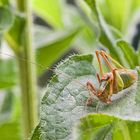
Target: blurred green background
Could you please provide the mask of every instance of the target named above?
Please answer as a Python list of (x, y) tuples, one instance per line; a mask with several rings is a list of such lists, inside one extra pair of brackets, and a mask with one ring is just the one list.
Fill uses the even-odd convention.
[[(119, 0), (115, 1), (111, 0), (98, 0), (98, 12), (95, 8), (91, 0), (87, 0), (87, 4), (82, 0), (32, 0), (28, 2), (28, 0), (0, 0), (0, 91), (0, 140), (20, 140), (25, 138), (23, 131), (24, 123), (24, 112), (22, 100), (24, 98), (22, 92), (24, 87), (31, 88), (26, 85), (24, 78), (33, 75), (28, 73), (31, 67), (36, 67), (37, 77), (34, 74), (34, 78), (37, 79), (37, 84), (35, 85), (37, 96), (38, 107), (42, 96), (43, 90), (52, 75), (53, 71), (48, 69), (56, 66), (63, 59), (73, 54), (77, 54), (94, 53), (94, 50), (99, 49), (103, 49), (109, 52), (115, 59), (128, 68), (134, 68), (140, 64), (140, 11), (140, 0)], [(30, 125), (31, 129), (35, 126), (33, 121)], [(21, 71), (26, 67), (27, 67), (27, 71)], [(24, 86), (20, 87), (20, 82)], [(33, 59), (29, 56), (33, 55)], [(32, 96), (30, 100), (34, 100)], [(36, 114), (38, 110), (36, 107)]]

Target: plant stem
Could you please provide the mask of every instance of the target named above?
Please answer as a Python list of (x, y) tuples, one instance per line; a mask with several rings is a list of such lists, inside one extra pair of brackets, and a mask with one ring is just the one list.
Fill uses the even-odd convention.
[(23, 4), (24, 2), (24, 0), (17, 0), (16, 4), (17, 2), (17, 7), (18, 11), (23, 12), (25, 11), (25, 4)]
[(25, 23), (26, 21), (25, 30), (25, 34), (24, 43), (21, 47), (20, 45), (20, 50), (18, 55), (19, 59), (18, 58), (19, 63), (20, 77), (21, 81), (22, 99), (21, 98), (22, 104), (22, 113), (23, 117), (24, 135), (24, 139), (26, 139), (30, 136), (29, 135), (35, 126), (37, 122), (37, 110), (38, 112), (37, 105), (37, 100), (36, 95), (37, 97), (36, 86), (36, 75), (35, 66), (30, 63), (26, 62), (28, 61), (23, 61), (19, 58), (24, 58), (30, 62), (35, 62), (35, 61), (32, 42), (32, 16), (30, 4), (31, 1), (29, 0), (17, 0), (17, 5), (20, 12), (24, 12), (22, 13), (25, 14)]

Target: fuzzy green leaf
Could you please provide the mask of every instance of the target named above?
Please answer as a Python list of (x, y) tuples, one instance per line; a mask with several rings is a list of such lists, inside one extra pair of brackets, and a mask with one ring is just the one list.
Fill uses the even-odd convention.
[[(71, 139), (72, 128), (79, 119), (84, 115), (91, 112), (96, 112), (97, 101), (96, 98), (91, 106), (86, 106), (86, 102), (89, 96), (89, 92), (87, 91), (86, 86), (87, 81), (94, 83), (95, 87), (98, 87), (98, 83), (97, 81), (95, 68), (92, 64), (92, 55), (76, 55), (71, 57), (59, 65), (56, 69), (56, 74), (50, 82), (46, 88), (46, 92), (43, 98), (41, 103), (40, 118), (40, 123), (33, 135), (34, 135), (41, 140), (47, 140), (45, 139), (54, 140), (66, 140)], [(127, 118), (133, 120), (140, 120), (140, 112), (139, 114), (140, 102), (136, 99), (139, 98), (139, 90), (140, 86), (136, 82), (135, 84), (113, 96), (112, 97), (113, 102), (109, 105), (100, 102), (98, 111), (103, 113), (110, 114), (123, 118)], [(140, 75), (137, 79), (140, 80)], [(136, 70), (133, 71), (136, 72)]]
[(33, 134), (31, 138), (33, 140), (39, 140), (41, 135), (41, 131), (40, 124), (38, 124), (36, 128), (34, 130)]
[[(88, 93), (84, 85), (86, 84), (85, 82), (89, 79), (93, 79), (93, 81), (96, 81), (95, 76), (95, 70), (91, 63), (92, 63), (92, 55), (88, 55), (78, 56), (77, 55), (71, 57), (58, 66), (56, 70), (57, 75), (53, 77), (53, 78), (50, 83), (47, 87), (45, 95), (42, 100), (40, 113), (41, 117), (40, 123), (41, 133), (40, 135), (42, 140), (51, 139), (49, 140), (64, 139), (69, 139), (70, 137), (71, 130), (74, 123), (82, 116), (85, 105), (85, 103), (89, 94)], [(86, 77), (83, 76), (86, 75)], [(82, 82), (77, 82), (80, 81)]]
[(140, 134), (140, 121), (137, 121), (123, 120), (119, 118), (112, 116), (110, 116), (102, 114), (89, 114), (91, 115), (87, 115), (87, 116), (80, 119), (80, 123), (77, 125), (75, 131), (74, 129), (74, 133), (73, 140), (110, 140), (139, 140)]

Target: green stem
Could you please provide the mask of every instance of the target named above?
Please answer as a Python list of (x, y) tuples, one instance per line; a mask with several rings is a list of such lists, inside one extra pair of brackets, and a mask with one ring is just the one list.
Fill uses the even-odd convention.
[(22, 114), (23, 118), (24, 134), (24, 139), (26, 139), (30, 136), (29, 135), (35, 126), (37, 122), (37, 100), (36, 95), (37, 97), (36, 86), (36, 75), (35, 66), (30, 63), (26, 62), (28, 61), (23, 61), (19, 58), (24, 58), (29, 61), (31, 62), (35, 62), (35, 61), (32, 43), (32, 16), (30, 4), (31, 1), (29, 0), (17, 0), (17, 4), (19, 11), (24, 13), (25, 15), (25, 23), (26, 21), (25, 30), (25, 39), (24, 37), (25, 42), (24, 42), (23, 46), (20, 46), (20, 50), (18, 55), (17, 55), (19, 63), (20, 77), (21, 81), (22, 99), (21, 98), (22, 104)]
[(17, 0), (16, 4), (17, 2), (17, 7), (18, 11), (23, 12), (25, 11), (25, 5), (23, 4), (24, 2), (24, 0)]

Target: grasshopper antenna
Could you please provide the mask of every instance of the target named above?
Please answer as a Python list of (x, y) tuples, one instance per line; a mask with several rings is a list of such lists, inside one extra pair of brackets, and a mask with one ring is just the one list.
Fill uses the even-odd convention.
[[(0, 51), (1, 56), (2, 55), (5, 55), (10, 57), (16, 59), (18, 58), (19, 60), (27, 62), (33, 64), (42, 68), (44, 68), (49, 70), (53, 72), (55, 72), (55, 69), (52, 69), (48, 67), (43, 65), (36, 62), (32, 62), (32, 61), (26, 59), (26, 58), (21, 57), (14, 55), (16, 56), (12, 55), (8, 54), (9, 53), (2, 52)], [(72, 77), (67, 74), (63, 72), (59, 71), (57, 71), (57, 73), (62, 75), (68, 78), (70, 78)], [(83, 86), (83, 87), (87, 89), (85, 85), (78, 81), (79, 80), (74, 79), (74, 81), (75, 81), (79, 84)]]

